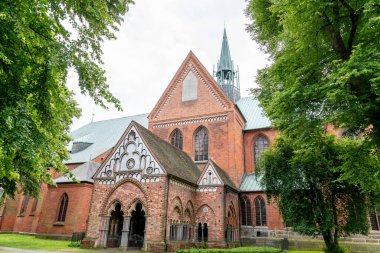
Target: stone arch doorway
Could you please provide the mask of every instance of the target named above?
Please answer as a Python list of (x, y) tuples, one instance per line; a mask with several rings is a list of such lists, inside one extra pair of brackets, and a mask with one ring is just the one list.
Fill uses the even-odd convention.
[(129, 230), (128, 247), (134, 247), (141, 248), (144, 246), (145, 234), (145, 229), (146, 221), (145, 212), (141, 203), (139, 202), (137, 203), (136, 204), (135, 209), (131, 212), (131, 216), (130, 221)]
[(116, 203), (114, 208), (111, 212), (110, 216), (108, 233), (107, 240), (107, 247), (112, 248), (118, 247), (120, 246), (122, 234), (123, 224), (124, 217), (123, 216), (124, 214), (121, 207), (120, 203)]

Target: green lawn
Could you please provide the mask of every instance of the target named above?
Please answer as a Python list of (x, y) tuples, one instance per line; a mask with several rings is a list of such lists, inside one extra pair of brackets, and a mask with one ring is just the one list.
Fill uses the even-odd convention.
[(0, 246), (7, 247), (23, 249), (32, 249), (51, 250), (66, 249), (73, 248), (68, 246), (70, 242), (69, 241), (57, 240), (43, 239), (35, 238), (34, 236), (14, 234), (0, 234)]
[[(34, 236), (15, 234), (0, 234), (0, 246), (5, 247), (23, 249), (38, 250), (51, 251), (58, 250), (66, 252), (76, 252), (87, 253), (100, 252), (97, 250), (89, 250), (69, 247), (69, 241), (35, 238)], [(322, 253), (322, 251), (292, 251), (287, 252), (294, 253)], [(243, 252), (260, 252), (262, 248), (254, 247), (249, 247), (251, 250)], [(107, 250), (108, 253), (115, 252), (121, 252), (114, 248), (113, 250)], [(231, 249), (233, 253), (238, 249)], [(269, 247), (267, 252), (270, 252)], [(272, 249), (274, 251), (278, 250)], [(188, 250), (185, 251), (188, 252)]]

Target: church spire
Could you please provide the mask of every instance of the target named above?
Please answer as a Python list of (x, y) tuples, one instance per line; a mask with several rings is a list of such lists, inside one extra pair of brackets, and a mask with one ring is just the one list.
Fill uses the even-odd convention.
[(226, 30), (224, 27), (224, 31), (221, 51), (220, 58), (218, 62), (216, 73), (214, 70), (214, 77), (216, 78), (217, 82), (227, 96), (235, 103), (240, 99), (240, 92), (239, 75), (238, 70), (235, 71), (233, 63), (230, 53)]

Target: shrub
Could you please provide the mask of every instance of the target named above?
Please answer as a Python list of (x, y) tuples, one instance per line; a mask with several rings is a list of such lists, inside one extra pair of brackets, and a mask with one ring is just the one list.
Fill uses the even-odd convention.
[(283, 252), (279, 249), (270, 247), (237, 247), (239, 248), (223, 249), (184, 249), (176, 251), (176, 253), (278, 253)]

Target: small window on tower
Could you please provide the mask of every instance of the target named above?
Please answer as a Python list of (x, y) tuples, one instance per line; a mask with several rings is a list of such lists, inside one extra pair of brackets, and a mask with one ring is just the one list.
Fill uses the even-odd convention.
[(192, 71), (189, 71), (189, 72), (185, 78), (182, 85), (182, 102), (190, 101), (192, 100), (196, 100), (197, 98), (197, 90), (198, 82), (197, 78)]

